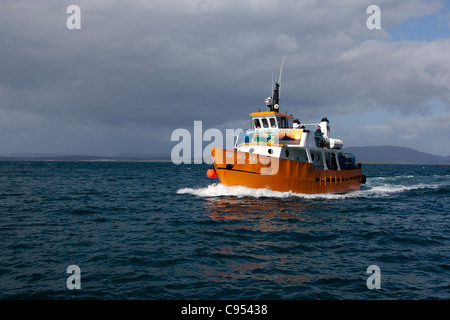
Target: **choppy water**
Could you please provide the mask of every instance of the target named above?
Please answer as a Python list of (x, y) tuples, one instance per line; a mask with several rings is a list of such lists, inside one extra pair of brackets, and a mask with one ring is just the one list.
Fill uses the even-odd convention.
[[(0, 299), (13, 299), (228, 299), (450, 299), (450, 223), (449, 216), (450, 166), (392, 165), (364, 165), (363, 170), (368, 179), (361, 191), (340, 195), (300, 195), (234, 187), (225, 187), (206, 177), (207, 165), (175, 165), (171, 163), (121, 162), (0, 162)], [(81, 290), (68, 290), (66, 283), (70, 275), (66, 271), (69, 265), (78, 265), (81, 271)], [(369, 276), (366, 272), (369, 265), (378, 265), (381, 273), (381, 289), (368, 289), (366, 282)]]

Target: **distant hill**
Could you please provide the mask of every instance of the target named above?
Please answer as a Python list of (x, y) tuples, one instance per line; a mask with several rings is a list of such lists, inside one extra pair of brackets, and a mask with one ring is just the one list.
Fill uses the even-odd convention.
[(378, 162), (403, 163), (437, 164), (450, 164), (450, 156), (444, 157), (427, 153), (421, 152), (411, 148), (394, 146), (370, 146), (366, 147), (354, 147), (344, 148), (344, 152), (353, 153), (357, 161)]
[(153, 155), (147, 154), (121, 154), (113, 156), (102, 156), (80, 155), (69, 155), (53, 154), (31, 153), (17, 153), (13, 154), (4, 155), (0, 156), (0, 161), (167, 161), (171, 159), (170, 156), (162, 154), (157, 154)]

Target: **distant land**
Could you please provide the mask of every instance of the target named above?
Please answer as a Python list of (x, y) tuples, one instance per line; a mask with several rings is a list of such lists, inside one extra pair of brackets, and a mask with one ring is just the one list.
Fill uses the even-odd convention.
[[(350, 147), (342, 149), (344, 152), (351, 153), (355, 156), (357, 161), (369, 163), (388, 163), (411, 164), (450, 164), (450, 156), (445, 157), (422, 152), (416, 150), (411, 148), (394, 146), (367, 146), (365, 147)], [(125, 153), (112, 156), (79, 155), (46, 154), (44, 153), (13, 153), (15, 154), (0, 155), (0, 161), (171, 161), (170, 155), (164, 154), (135, 154)]]
[(0, 155), (0, 161), (171, 161), (171, 156), (164, 154), (120, 154), (112, 156), (81, 155), (68, 155), (56, 154), (34, 153), (13, 153), (15, 154)]
[(450, 156), (445, 157), (422, 152), (406, 147), (391, 146), (378, 146), (354, 147), (344, 148), (344, 152), (352, 153), (355, 157), (357, 161), (368, 162), (414, 164), (450, 164)]

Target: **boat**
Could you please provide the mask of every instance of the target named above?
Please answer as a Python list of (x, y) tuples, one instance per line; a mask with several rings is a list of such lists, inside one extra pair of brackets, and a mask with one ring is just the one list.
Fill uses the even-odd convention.
[(280, 78), (276, 81), (272, 97), (265, 98), (266, 111), (258, 110), (250, 114), (251, 120), (251, 128), (241, 132), (236, 140), (233, 150), (218, 148), (211, 149), (213, 165), (207, 172), (209, 178), (218, 178), (220, 183), (227, 186), (243, 186), (249, 188), (266, 188), (274, 191), (306, 194), (345, 193), (360, 190), (361, 185), (367, 181), (362, 172), (361, 163), (357, 163), (353, 154), (342, 152), (343, 144), (342, 140), (330, 137), (330, 123), (327, 117), (322, 118), (320, 122), (316, 123), (303, 124), (292, 116), (281, 112), (279, 104), (280, 96), (281, 70)]

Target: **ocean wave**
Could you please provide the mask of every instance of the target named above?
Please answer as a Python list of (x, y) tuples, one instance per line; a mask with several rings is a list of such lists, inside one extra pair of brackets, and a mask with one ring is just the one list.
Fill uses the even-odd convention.
[(289, 197), (294, 194), (290, 192), (279, 192), (268, 189), (254, 189), (241, 186), (226, 186), (219, 183), (215, 183), (203, 188), (184, 188), (177, 191), (178, 194), (192, 194), (201, 197), (209, 197), (232, 196), (241, 198), (244, 197), (252, 197), (259, 198), (264, 197), (285, 198)]
[(217, 197), (228, 196), (241, 198), (245, 197), (260, 198), (292, 198), (290, 197), (309, 199), (336, 199), (359, 198), (371, 198), (386, 197), (412, 190), (431, 188), (429, 189), (438, 189), (442, 186), (436, 185), (419, 184), (415, 185), (393, 185), (387, 184), (370, 186), (372, 185), (362, 185), (361, 190), (345, 193), (306, 194), (302, 194), (291, 192), (281, 192), (268, 189), (256, 189), (239, 186), (226, 186), (220, 183), (215, 183), (202, 188), (183, 188), (178, 190), (176, 194), (190, 194), (201, 197)]

